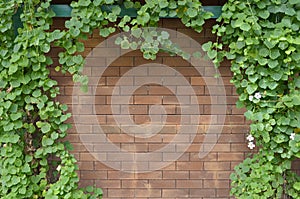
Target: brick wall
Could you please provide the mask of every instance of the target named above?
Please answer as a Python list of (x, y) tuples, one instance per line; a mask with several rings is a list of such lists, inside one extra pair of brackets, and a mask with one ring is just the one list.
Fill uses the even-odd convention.
[[(179, 57), (174, 57), (161, 53), (154, 62), (167, 65), (181, 73), (192, 86), (197, 96), (201, 117), (197, 134), (186, 151), (181, 157), (164, 168), (146, 173), (132, 173), (124, 172), (108, 167), (92, 155), (91, 151), (96, 154), (103, 149), (94, 144), (93, 149), (88, 145), (84, 145), (80, 137), (80, 128), (86, 133), (94, 134), (93, 115), (97, 115), (97, 122), (105, 132), (107, 138), (120, 149), (138, 153), (155, 151), (170, 143), (176, 134), (180, 125), (180, 112), (182, 108), (176, 97), (180, 94), (184, 95), (185, 89), (178, 86), (174, 83), (176, 94), (172, 92), (164, 86), (153, 84), (144, 85), (135, 91), (129, 101), (129, 108), (131, 116), (136, 123), (141, 124), (150, 122), (148, 114), (152, 104), (160, 104), (166, 108), (167, 120), (164, 128), (157, 134), (149, 138), (140, 138), (128, 135), (121, 130), (115, 123), (111, 108), (112, 92), (117, 81), (129, 70), (140, 65), (153, 62), (144, 60), (141, 53), (136, 51), (124, 55), (115, 60), (105, 71), (97, 83), (98, 77), (93, 77), (97, 72), (98, 67), (105, 64), (105, 59), (88, 60), (89, 67), (90, 83), (96, 88), (94, 93), (87, 93), (95, 95), (95, 107), (82, 95), (76, 96), (72, 106), (73, 85), (70, 76), (64, 76), (53, 71), (51, 75), (58, 81), (61, 89), (61, 94), (57, 100), (70, 105), (70, 110), (79, 109), (81, 114), (79, 128), (71, 129), (68, 138), (74, 146), (73, 154), (78, 158), (80, 182), (81, 186), (91, 185), (95, 184), (103, 189), (105, 198), (229, 198), (230, 183), (229, 176), (235, 165), (243, 160), (247, 151), (245, 137), (248, 127), (243, 114), (243, 110), (236, 109), (235, 104), (237, 97), (234, 87), (229, 82), (232, 75), (229, 68), (229, 63), (223, 63), (219, 70), (223, 81), (226, 94), (227, 106), (225, 123), (222, 131), (210, 136), (219, 136), (218, 141), (210, 153), (200, 160), (198, 156), (200, 147), (210, 147), (210, 142), (203, 143), (208, 126), (217, 127), (222, 125), (217, 116), (211, 118), (211, 114), (218, 114), (217, 109), (212, 112), (212, 104), (217, 106), (223, 103), (217, 93), (210, 93), (208, 87), (216, 85), (219, 80), (211, 76), (202, 77), (190, 63)], [(163, 19), (160, 23), (161, 27), (172, 29), (185, 34), (201, 43), (214, 39), (210, 32), (215, 20), (210, 20), (205, 24), (203, 32), (199, 34), (185, 27), (176, 19)], [(82, 55), (87, 56), (102, 40), (96, 32), (85, 42), (86, 50)], [(205, 66), (202, 74), (213, 74), (213, 66)], [(54, 25), (60, 29), (64, 23), (64, 19), (56, 19)], [(57, 53), (60, 49), (53, 49), (51, 55), (57, 64)], [(116, 105), (117, 114), (122, 114), (122, 103)], [(107, 50), (106, 61), (115, 53)], [(155, 69), (146, 76), (155, 78)], [(116, 164), (120, 164), (120, 160), (112, 159)], [(162, 159), (168, 158), (168, 154), (163, 154)], [(129, 160), (127, 164), (134, 166)], [(69, 121), (74, 124), (74, 118)], [(171, 79), (174, 77), (169, 74)], [(155, 165), (155, 161), (151, 163)]]
[[(103, 189), (105, 198), (187, 198), (229, 198), (230, 184), (229, 176), (235, 165), (242, 161), (248, 152), (247, 145), (245, 138), (249, 128), (243, 114), (244, 110), (240, 110), (235, 107), (235, 102), (237, 98), (234, 87), (229, 81), (232, 75), (229, 63), (225, 61), (219, 69), (221, 75), (220, 79), (216, 79), (212, 76), (214, 69), (211, 65), (204, 66), (202, 73), (205, 77), (201, 76), (190, 63), (179, 57), (171, 57), (167, 54), (160, 53), (155, 61), (148, 61), (144, 60), (141, 53), (136, 51), (125, 54), (114, 61), (109, 65), (98, 81), (98, 73), (99, 67), (104, 66), (116, 52), (108, 48), (110, 44), (105, 43), (106, 52), (100, 50), (104, 59), (95, 59), (91, 58), (87, 60), (88, 66), (86, 72), (90, 77), (91, 90), (86, 94), (76, 95), (73, 91), (73, 84), (70, 76), (51, 71), (51, 76), (58, 81), (61, 89), (61, 95), (57, 98), (60, 102), (68, 104), (71, 112), (80, 112), (80, 122), (75, 129), (74, 118), (68, 121), (74, 124), (67, 139), (74, 145), (73, 153), (78, 160), (80, 181), (81, 187), (95, 184)], [(164, 64), (171, 67), (184, 76), (196, 93), (201, 116), (198, 127), (198, 131), (194, 139), (190, 140), (191, 144), (179, 158), (164, 168), (145, 173), (124, 172), (107, 166), (100, 161), (97, 155), (103, 155), (104, 144), (100, 147), (95, 144), (95, 129), (101, 126), (105, 135), (114, 145), (122, 150), (137, 153), (144, 153), (156, 151), (170, 143), (177, 134), (181, 124), (181, 113), (183, 108), (178, 101), (177, 96), (185, 94), (185, 88), (176, 85), (176, 81), (170, 87), (175, 89), (175, 93), (163, 86), (155, 84), (144, 85), (135, 91), (129, 100), (129, 112), (134, 122), (138, 124), (150, 123), (149, 112), (152, 105), (161, 105), (165, 107), (167, 119), (164, 128), (157, 134), (148, 138), (141, 138), (126, 134), (116, 123), (113, 116), (125, 114), (121, 98), (119, 103), (111, 103), (114, 88), (120, 78), (130, 70), (141, 65), (150, 63)], [(159, 27), (168, 28), (183, 33), (201, 43), (216, 39), (211, 35), (211, 30), (214, 20), (207, 20), (203, 32), (199, 34), (185, 27), (176, 19), (162, 19)], [(226, 112), (224, 125), (220, 120), (217, 109), (211, 109), (225, 104), (218, 92), (210, 92), (209, 87), (213, 87), (223, 79), (226, 96)], [(215, 127), (223, 126), (222, 132), (216, 132), (210, 135), (213, 139), (219, 138), (217, 142), (209, 153), (203, 158), (198, 158), (199, 150), (211, 147), (210, 141), (203, 143), (206, 136), (207, 130), (210, 126)], [(86, 50), (82, 55), (86, 56), (93, 50), (97, 52), (96, 46), (104, 40), (96, 32), (85, 42)], [(134, 163), (125, 160), (108, 157), (104, 160), (121, 167), (134, 167)], [(63, 28), (64, 19), (55, 19), (53, 28)], [(50, 52), (56, 66), (59, 49), (54, 49)], [(155, 78), (161, 71), (152, 70), (145, 76)], [(90, 136), (88, 144), (84, 144), (80, 136), (83, 131), (86, 137)], [(138, 84), (138, 77), (128, 79), (128, 85)], [(147, 162), (147, 168), (159, 163), (155, 160)], [(173, 154), (162, 154), (161, 160), (164, 161)], [(93, 105), (87, 97), (93, 94), (95, 104)], [(165, 74), (168, 78), (173, 79), (177, 74)], [(196, 45), (189, 43), (185, 47), (191, 48)], [(112, 105), (117, 112), (112, 113)]]

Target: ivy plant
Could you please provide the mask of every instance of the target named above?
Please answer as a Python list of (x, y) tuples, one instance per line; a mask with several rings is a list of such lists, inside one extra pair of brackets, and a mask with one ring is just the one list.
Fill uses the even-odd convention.
[[(76, 172), (78, 168), (74, 157), (69, 151), (72, 147), (70, 143), (61, 141), (65, 137), (70, 126), (66, 121), (72, 116), (67, 111), (67, 106), (58, 102), (56, 98), (59, 93), (58, 83), (49, 76), (50, 72), (49, 68), (53, 63), (52, 58), (48, 56), (52, 46), (62, 47), (63, 51), (59, 53), (59, 66), (55, 67), (56, 72), (68, 73), (72, 75), (74, 82), (80, 82), (85, 89), (89, 79), (81, 74), (85, 60), (79, 53), (84, 51), (84, 46), (81, 40), (86, 39), (95, 29), (99, 29), (99, 35), (106, 38), (117, 30), (126, 32), (131, 31), (138, 41), (129, 40), (125, 38), (119, 38), (115, 41), (123, 48), (140, 49), (146, 59), (155, 59), (157, 53), (161, 50), (177, 54), (188, 60), (189, 56), (170, 41), (168, 32), (158, 31), (154, 28), (141, 30), (141, 27), (155, 27), (160, 17), (168, 15), (179, 17), (185, 25), (200, 32), (204, 23), (212, 14), (204, 11), (199, 1), (191, 0), (169, 1), (158, 1), (146, 0), (144, 4), (134, 1), (125, 0), (123, 5), (127, 8), (136, 8), (138, 16), (134, 19), (127, 15), (120, 19), (121, 7), (116, 0), (80, 0), (72, 3), (72, 17), (65, 22), (65, 30), (51, 29), (52, 21), (55, 14), (50, 7), (51, 0), (11, 0), (0, 2), (0, 104), (0, 173), (1, 177), (0, 186), (0, 197), (4, 199), (19, 198), (73, 199), (96, 198), (101, 198), (102, 194), (101, 189), (90, 186), (83, 189), (78, 187), (79, 178)], [(13, 16), (18, 10), (21, 11), (20, 19), (23, 26), (19, 28), (17, 36), (14, 35), (13, 26)], [(153, 44), (148, 40), (154, 40)]]
[[(64, 122), (71, 116), (67, 111), (67, 106), (55, 101), (55, 97), (59, 94), (57, 82), (49, 78), (49, 66), (53, 63), (51, 58), (45, 54), (50, 51), (53, 42), (63, 39), (69, 33), (58, 30), (49, 31), (55, 14), (49, 9), (50, 1), (0, 1), (1, 21), (0, 30), (1, 34), (0, 55), (0, 140), (0, 172), (1, 178), (0, 185), (0, 197), (4, 199), (19, 198), (46, 198), (50, 199), (61, 198), (101, 198), (102, 190), (91, 187), (84, 189), (78, 189), (78, 181), (76, 159), (68, 151), (69, 143), (58, 141), (66, 136), (66, 132), (71, 126)], [(14, 39), (12, 16), (20, 6), (23, 10), (20, 17), (24, 28), (19, 28), (17, 37)], [(78, 74), (78, 70), (73, 73)]]
[(292, 161), (300, 157), (300, 137), (299, 133), (300, 127), (300, 79), (299, 75), (300, 67), (300, 4), (298, 0), (254, 0), (238, 1), (230, 0), (223, 6), (222, 14), (212, 31), (223, 41), (209, 42), (202, 46), (217, 66), (225, 59), (231, 60), (231, 70), (233, 74), (232, 82), (235, 86), (239, 95), (237, 107), (246, 107), (246, 118), (252, 121), (247, 139), (249, 142), (248, 146), (252, 149), (258, 146), (258, 152), (248, 158), (235, 168), (235, 173), (231, 174), (232, 186), (231, 194), (239, 198), (300, 198), (300, 178), (291, 168)]

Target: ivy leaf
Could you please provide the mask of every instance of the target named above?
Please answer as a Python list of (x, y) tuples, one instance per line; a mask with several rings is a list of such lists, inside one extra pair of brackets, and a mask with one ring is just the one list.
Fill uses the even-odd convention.
[(207, 53), (208, 57), (211, 59), (215, 58), (217, 55), (217, 51), (215, 50), (209, 50)]
[(293, 188), (294, 188), (298, 191), (300, 191), (300, 182), (296, 182), (293, 186)]
[(32, 96), (37, 98), (41, 96), (41, 91), (39, 90), (35, 90), (32, 94)]
[(208, 51), (212, 46), (212, 42), (210, 41), (202, 45), (202, 49), (205, 51)]
[(110, 32), (108, 28), (102, 28), (102, 30), (101, 28), (99, 32), (100, 36), (104, 37), (108, 37), (110, 34)]
[(8, 123), (10, 124), (5, 125), (3, 128), (4, 131), (9, 132), (9, 131), (13, 130), (14, 126), (14, 124), (12, 123)]
[(274, 68), (278, 66), (279, 64), (280, 63), (276, 60), (270, 60), (268, 61), (268, 65), (270, 68)]
[(249, 31), (251, 28), (251, 26), (247, 23), (243, 23), (240, 28), (244, 31)]
[(13, 121), (15, 121), (22, 117), (22, 113), (20, 112), (16, 112), (18, 113), (11, 114), (10, 117), (12, 120)]
[(274, 60), (278, 58), (280, 55), (280, 53), (278, 49), (272, 49), (270, 55), (271, 59), (275, 59)]
[(90, 5), (91, 3), (91, 1), (89, 0), (79, 0), (78, 3), (79, 6), (83, 6), (86, 7)]
[(61, 132), (65, 132), (68, 128), (68, 124), (61, 124), (59, 127), (59, 128)]
[(121, 43), (121, 48), (124, 49), (129, 49), (130, 45), (129, 41), (127, 40), (123, 40)]
[(300, 95), (294, 95), (292, 99), (292, 103), (297, 106), (300, 105)]
[(134, 37), (139, 38), (140, 38), (141, 34), (142, 34), (142, 30), (139, 28), (131, 30), (131, 33)]
[(48, 44), (42, 44), (40, 47), (41, 51), (45, 53), (48, 53), (50, 50), (50, 45)]
[(198, 13), (196, 9), (194, 8), (188, 8), (187, 11), (188, 16), (191, 18), (196, 17)]
[(259, 54), (264, 57), (267, 57), (269, 54), (269, 50), (268, 49), (263, 47), (263, 49), (262, 47), (259, 51)]
[(11, 64), (9, 67), (8, 75), (11, 75), (15, 73), (16, 71), (17, 73), (18, 67), (16, 64)]
[(51, 128), (51, 125), (48, 123), (43, 123), (41, 129), (41, 131), (45, 134), (49, 132)]
[(270, 12), (267, 10), (261, 10), (258, 12), (258, 16), (264, 19), (266, 19), (270, 16)]
[(257, 90), (258, 86), (257, 84), (249, 84), (246, 89), (248, 93), (248, 94), (252, 94)]
[(168, 1), (164, 0), (160, 0), (159, 2), (159, 6), (160, 8), (164, 8), (168, 7), (169, 4)]
[(42, 142), (42, 146), (49, 146), (53, 144), (54, 142), (54, 140), (50, 138), (44, 137), (43, 136)]

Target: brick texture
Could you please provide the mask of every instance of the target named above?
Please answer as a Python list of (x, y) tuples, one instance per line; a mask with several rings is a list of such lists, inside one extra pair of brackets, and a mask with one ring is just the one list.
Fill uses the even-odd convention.
[[(171, 198), (229, 198), (230, 184), (229, 176), (234, 166), (243, 160), (248, 152), (245, 136), (249, 129), (248, 124), (243, 115), (245, 109), (236, 109), (235, 104), (237, 97), (234, 87), (229, 82), (232, 75), (230, 71), (230, 64), (225, 61), (220, 68), (221, 78), (217, 79), (213, 77), (214, 69), (211, 65), (204, 65), (201, 69), (201, 76), (190, 63), (179, 57), (172, 57), (164, 53), (159, 54), (155, 62), (144, 60), (141, 53), (137, 51), (128, 53), (113, 61), (112, 57), (119, 54), (111, 48), (105, 51), (103, 59), (91, 58), (87, 60), (87, 73), (90, 77), (91, 89), (83, 96), (73, 91), (72, 77), (55, 72), (51, 67), (51, 76), (59, 82), (61, 93), (58, 100), (69, 105), (71, 112), (80, 113), (81, 124), (74, 124), (67, 138), (74, 146), (74, 154), (78, 160), (80, 179), (80, 186), (96, 185), (102, 188), (104, 193), (104, 198)], [(135, 167), (134, 162), (126, 160), (124, 156), (109, 156), (105, 154), (106, 146), (103, 140), (99, 140), (100, 145), (95, 144), (99, 125), (100, 125), (106, 138), (117, 148), (124, 151), (135, 153), (147, 153), (159, 150), (168, 144), (173, 142), (179, 142), (169, 153), (157, 154), (146, 161), (144, 166), (149, 169), (158, 167), (161, 161), (172, 160), (174, 155), (173, 151), (183, 151), (182, 155), (163, 168), (147, 173), (131, 173), (121, 171), (115, 168)], [(178, 19), (162, 19), (160, 23), (163, 28), (169, 28), (183, 33), (201, 43), (215, 39), (210, 32), (215, 20), (208, 20), (204, 27), (203, 32), (199, 34), (183, 26)], [(144, 125), (150, 124), (151, 118), (159, 123), (165, 118), (164, 127), (155, 135), (149, 135), (143, 138), (139, 133), (128, 134), (122, 129), (128, 122), (125, 117), (130, 118), (133, 123)], [(172, 71), (163, 71), (159, 68), (139, 72), (139, 76), (130, 75), (130, 71), (143, 64), (152, 64), (159, 63), (172, 67)], [(96, 32), (85, 42), (86, 48), (85, 56), (95, 48), (94, 54), (104, 51), (96, 46), (105, 39), (99, 37)], [(188, 132), (177, 141), (173, 139), (182, 131), (184, 122), (197, 124), (198, 133), (194, 136)], [(187, 86), (177, 85), (179, 72), (195, 93), (196, 97), (192, 98)], [(163, 85), (149, 83), (141, 85), (146, 80), (160, 78), (162, 71), (165, 78)], [(59, 49), (54, 49), (49, 54), (57, 65)], [(65, 19), (55, 19), (53, 28), (62, 28)], [(226, 97), (220, 95), (218, 88), (220, 81), (224, 81), (224, 90)], [(204, 5), (221, 5), (225, 1), (204, 1)], [(111, 63), (102, 74), (101, 78), (96, 77), (107, 63)], [(197, 112), (190, 112), (194, 107), (199, 107), (200, 118), (195, 117)], [(211, 151), (203, 157), (199, 159), (199, 152)], [(109, 163), (115, 167), (111, 168), (102, 163), (99, 158)], [(192, 48), (197, 45), (184, 43), (185, 47)], [(89, 140), (90, 144), (83, 144), (82, 137)], [(118, 82), (125, 74), (127, 76), (119, 86)], [(133, 91), (132, 85), (140, 85)], [(76, 117), (67, 121), (74, 123)], [(185, 142), (191, 143), (185, 148)], [(164, 106), (166, 112), (161, 112)], [(294, 167), (299, 167), (299, 161)], [(227, 108), (223, 111), (224, 104)], [(113, 98), (117, 95), (122, 97)], [(152, 113), (153, 118), (148, 115)]]

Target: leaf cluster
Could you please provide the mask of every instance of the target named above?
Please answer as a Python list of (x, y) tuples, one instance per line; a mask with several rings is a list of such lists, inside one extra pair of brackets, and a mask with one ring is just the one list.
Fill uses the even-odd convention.
[(213, 32), (223, 41), (207, 42), (203, 47), (217, 66), (225, 59), (231, 60), (231, 70), (233, 74), (232, 82), (235, 86), (239, 95), (237, 107), (246, 107), (246, 118), (252, 121), (249, 132), (256, 140), (256, 144), (259, 148), (259, 152), (236, 167), (236, 171), (232, 176), (232, 194), (239, 198), (280, 198), (287, 196), (294, 198), (300, 198), (299, 177), (291, 169), (291, 162), (295, 159), (300, 157), (300, 137), (299, 133), (300, 123), (300, 81), (299, 77), (300, 65), (300, 6), (299, 1), (291, 0), (257, 0), (237, 1), (229, 0), (223, 7), (221, 16), (218, 20), (218, 24), (214, 26)]

